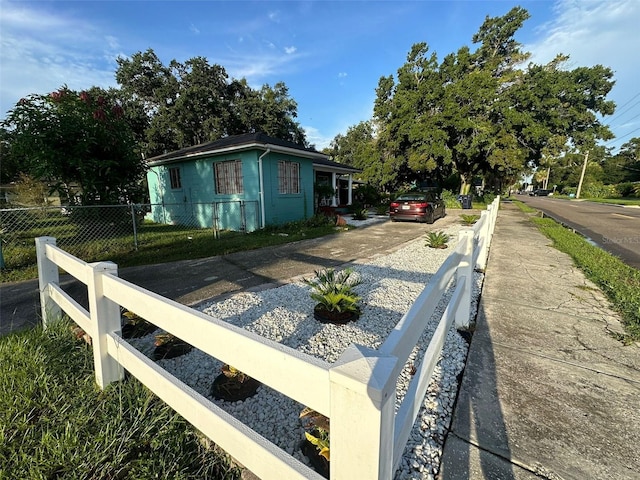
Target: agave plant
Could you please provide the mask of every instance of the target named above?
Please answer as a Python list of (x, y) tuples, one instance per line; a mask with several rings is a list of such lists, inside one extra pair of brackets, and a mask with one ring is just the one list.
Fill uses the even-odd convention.
[(450, 239), (449, 235), (448, 235), (442, 231), (437, 231), (435, 232), (429, 232), (427, 238), (426, 245), (431, 248), (436, 248), (443, 249), (448, 247), (448, 242)]

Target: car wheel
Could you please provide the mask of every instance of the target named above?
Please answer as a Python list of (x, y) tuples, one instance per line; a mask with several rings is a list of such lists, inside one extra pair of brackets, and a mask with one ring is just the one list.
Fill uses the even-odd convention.
[(425, 216), (425, 220), (427, 224), (433, 224), (435, 220), (434, 213), (435, 212), (431, 209), (430, 209), (426, 212)]

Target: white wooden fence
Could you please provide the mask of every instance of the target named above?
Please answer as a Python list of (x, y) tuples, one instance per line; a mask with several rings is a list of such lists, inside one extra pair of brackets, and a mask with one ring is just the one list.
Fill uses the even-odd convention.
[[(121, 380), (126, 369), (198, 429), (259, 477), (266, 479), (323, 479), (320, 475), (245, 425), (157, 365), (121, 338), (120, 306), (130, 310), (210, 355), (235, 367), (266, 385), (329, 417), (331, 421), (331, 452), (330, 473), (333, 480), (350, 479), (391, 479), (397, 467), (451, 324), (463, 328), (469, 324), (473, 270), (485, 268), (499, 205), (497, 197), (473, 227), (460, 232), (458, 244), (378, 350), (351, 345), (334, 364), (330, 364), (204, 314), (118, 278), (116, 265), (110, 262), (88, 264), (57, 248), (55, 238), (42, 236), (36, 239), (41, 306), (44, 325), (61, 316), (61, 309), (92, 337), (96, 382), (102, 389), (111, 382)], [(454, 274), (456, 285), (454, 292), (397, 413), (394, 412), (396, 380)], [(89, 310), (85, 309), (59, 288), (58, 266), (88, 286)], [(356, 442), (352, 432), (358, 432)]]

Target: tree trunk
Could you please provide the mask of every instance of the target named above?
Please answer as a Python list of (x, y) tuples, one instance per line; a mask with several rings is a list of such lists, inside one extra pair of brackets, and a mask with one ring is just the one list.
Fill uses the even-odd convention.
[(460, 190), (459, 194), (465, 195), (469, 193), (471, 186), (471, 177), (461, 173), (460, 175), (461, 183)]

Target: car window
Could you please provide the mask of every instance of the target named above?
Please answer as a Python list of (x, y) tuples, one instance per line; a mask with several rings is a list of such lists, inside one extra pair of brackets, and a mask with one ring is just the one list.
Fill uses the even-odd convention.
[(424, 200), (425, 196), (421, 194), (406, 194), (400, 196), (395, 200), (400, 201), (417, 201)]

